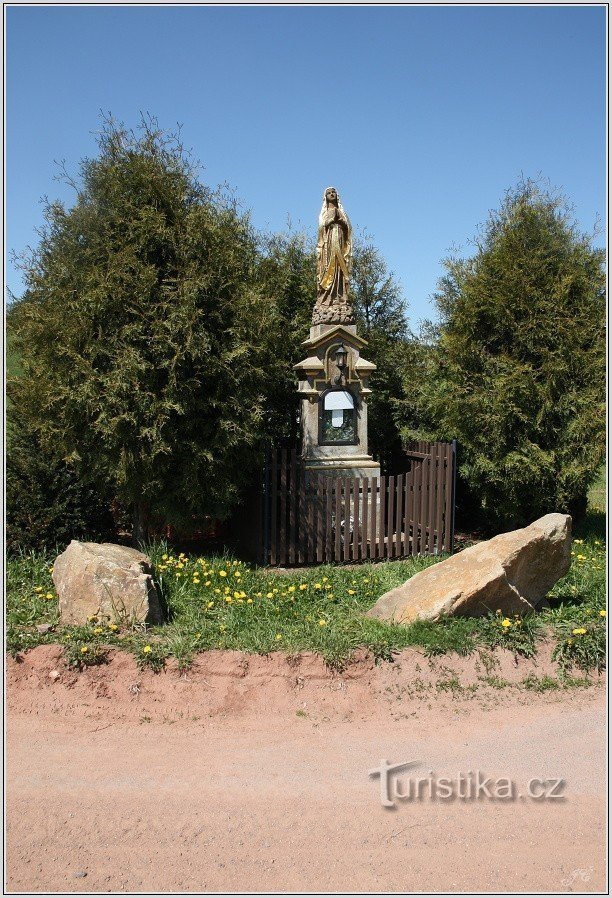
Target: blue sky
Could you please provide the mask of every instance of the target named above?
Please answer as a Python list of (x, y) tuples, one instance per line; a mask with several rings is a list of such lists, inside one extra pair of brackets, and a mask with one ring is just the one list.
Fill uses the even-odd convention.
[[(441, 261), (454, 246), (466, 252), (477, 227), (521, 175), (546, 178), (569, 197), (581, 228), (590, 232), (598, 218), (605, 223), (605, 7), (438, 7), (7, 7), (6, 104), (7, 250), (19, 250), (36, 241), (35, 227), (42, 222), (41, 196), (71, 200), (71, 191), (54, 181), (55, 161), (63, 159), (74, 173), (81, 158), (95, 154), (100, 109), (130, 126), (137, 124), (141, 110), (154, 114), (163, 128), (182, 124), (184, 141), (204, 165), (203, 178), (208, 184), (231, 183), (258, 228), (282, 231), (289, 220), (314, 232), (324, 187), (335, 185), (355, 229), (368, 232), (403, 285), (412, 324), (435, 313), (429, 299), (442, 272)], [(20, 274), (8, 261), (7, 285), (20, 295)]]

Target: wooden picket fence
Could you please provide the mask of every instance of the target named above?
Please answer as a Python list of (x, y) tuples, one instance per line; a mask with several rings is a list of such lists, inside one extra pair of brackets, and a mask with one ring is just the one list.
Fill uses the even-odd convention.
[(456, 466), (456, 444), (417, 442), (407, 450), (403, 473), (374, 478), (358, 477), (337, 477), (306, 470), (296, 449), (269, 449), (266, 454), (259, 538), (257, 555), (262, 564), (286, 566), (321, 563), (341, 563), (400, 558), (414, 555), (449, 553), (453, 551), (454, 505)]

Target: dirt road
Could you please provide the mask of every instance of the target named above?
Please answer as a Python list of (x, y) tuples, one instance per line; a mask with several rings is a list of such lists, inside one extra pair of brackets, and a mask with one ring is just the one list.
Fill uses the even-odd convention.
[[(171, 670), (158, 676), (139, 672), (130, 658), (119, 655), (108, 666), (76, 675), (64, 671), (55, 647), (41, 647), (26, 655), (23, 663), (8, 662), (7, 885), (10, 891), (550, 891), (597, 892), (605, 889), (605, 692), (601, 685), (565, 693), (541, 694), (511, 687), (497, 689), (485, 682), (478, 661), (428, 662), (415, 652), (403, 652), (395, 665), (376, 666), (365, 659), (343, 674), (331, 675), (315, 657), (250, 659), (235, 653), (209, 652), (186, 679)], [(530, 779), (565, 778), (564, 801), (509, 800), (398, 800), (394, 809), (381, 806), (379, 778), (367, 776), (384, 759), (391, 763), (420, 761), (419, 768), (399, 775), (401, 779), (476, 773), (512, 779), (523, 794)], [(497, 675), (517, 681), (529, 673), (545, 674), (547, 663), (518, 665), (502, 657)]]

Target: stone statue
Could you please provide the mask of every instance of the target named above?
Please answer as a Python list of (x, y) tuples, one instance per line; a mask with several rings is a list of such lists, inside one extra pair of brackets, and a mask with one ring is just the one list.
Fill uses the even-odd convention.
[(317, 298), (313, 312), (312, 325), (337, 323), (346, 324), (355, 324), (355, 316), (349, 300), (349, 282), (352, 246), (352, 231), (350, 222), (339, 200), (338, 193), (334, 187), (328, 187), (325, 191), (319, 219), (317, 249)]

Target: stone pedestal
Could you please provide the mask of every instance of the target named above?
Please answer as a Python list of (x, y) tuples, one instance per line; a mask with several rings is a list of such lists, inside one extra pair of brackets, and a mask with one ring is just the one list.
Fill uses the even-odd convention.
[[(356, 325), (318, 324), (311, 327), (310, 336), (303, 344), (309, 353), (308, 357), (294, 367), (300, 378), (298, 390), (301, 398), (302, 456), (307, 470), (332, 476), (380, 477), (380, 466), (368, 453), (367, 422), (367, 401), (372, 391), (369, 387), (369, 376), (376, 366), (360, 355), (367, 342), (358, 336)], [(341, 399), (340, 404), (346, 409), (344, 420), (351, 432), (347, 440), (334, 442), (334, 426), (329, 426), (329, 417), (325, 419), (327, 396), (334, 392), (345, 399), (349, 397), (354, 409), (353, 427), (350, 423), (351, 411), (346, 408), (349, 403)], [(336, 354), (341, 346), (346, 352), (346, 365), (342, 370), (337, 367)], [(341, 421), (343, 413), (336, 411)]]

